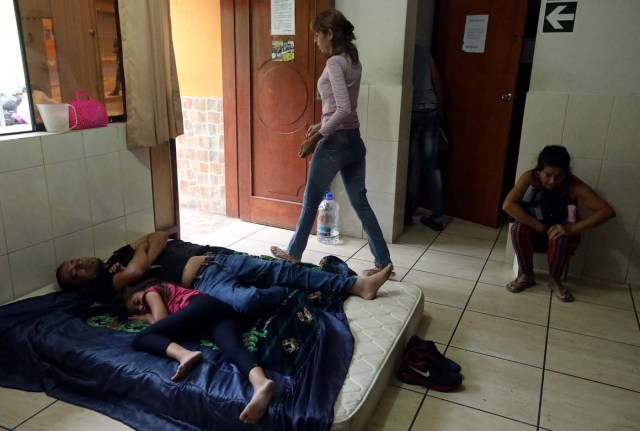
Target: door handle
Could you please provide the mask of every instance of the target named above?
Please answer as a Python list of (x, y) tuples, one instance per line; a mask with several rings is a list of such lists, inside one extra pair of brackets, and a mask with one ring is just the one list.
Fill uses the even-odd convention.
[(510, 102), (513, 100), (513, 96), (512, 93), (505, 93), (501, 96), (501, 100), (505, 102)]

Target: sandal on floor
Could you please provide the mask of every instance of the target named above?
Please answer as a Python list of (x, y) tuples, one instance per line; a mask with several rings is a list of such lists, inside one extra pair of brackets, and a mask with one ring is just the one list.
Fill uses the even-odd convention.
[[(363, 270), (361, 274), (365, 276), (371, 276), (383, 270), (385, 268), (381, 268), (375, 267), (374, 268)], [(390, 272), (390, 277), (391, 277), (395, 276), (395, 272), (392, 270), (391, 274)]]
[(295, 258), (290, 255), (284, 250), (276, 246), (272, 246), (271, 245), (270, 250), (272, 254), (275, 258), (287, 261), (291, 263), (299, 263), (300, 261), (301, 260)]
[(530, 287), (535, 285), (536, 283), (535, 281), (525, 280), (518, 282), (517, 280), (513, 280), (506, 285), (506, 289), (510, 292), (514, 293), (518, 293)]
[(568, 289), (563, 287), (560, 291), (553, 289), (552, 290), (555, 295), (560, 301), (565, 302), (572, 302), (576, 299), (574, 297)]

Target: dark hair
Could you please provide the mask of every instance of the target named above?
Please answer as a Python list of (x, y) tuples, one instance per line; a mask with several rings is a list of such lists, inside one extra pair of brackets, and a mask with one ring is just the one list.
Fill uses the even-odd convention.
[(540, 171), (547, 167), (555, 167), (564, 169), (569, 174), (571, 174), (570, 160), (570, 156), (565, 147), (558, 145), (550, 145), (545, 147), (539, 154), (535, 171)]
[(165, 303), (169, 296), (169, 290), (166, 283), (158, 279), (153, 278), (124, 288), (118, 292), (117, 299), (113, 309), (116, 314), (126, 317), (128, 314), (125, 305), (126, 301), (135, 293), (143, 291), (152, 286), (158, 290), (163, 300)]
[(319, 13), (310, 23), (310, 29), (315, 32), (321, 32), (327, 34), (330, 30), (333, 34), (331, 41), (333, 50), (331, 54), (336, 54), (344, 52), (350, 57), (351, 61), (356, 65), (359, 61), (358, 50), (353, 42), (356, 38), (354, 34), (354, 26), (340, 11), (330, 8)]
[[(62, 267), (69, 261), (67, 260), (60, 264), (56, 270), (56, 280), (62, 291), (67, 292), (77, 292), (86, 293), (90, 291), (92, 287), (95, 287), (92, 282), (92, 280), (88, 280), (84, 282), (77, 282), (75, 283), (68, 280), (63, 281), (61, 275)], [(99, 276), (101, 272), (105, 271), (106, 264), (102, 259), (97, 259), (98, 265), (96, 272), (96, 276)]]

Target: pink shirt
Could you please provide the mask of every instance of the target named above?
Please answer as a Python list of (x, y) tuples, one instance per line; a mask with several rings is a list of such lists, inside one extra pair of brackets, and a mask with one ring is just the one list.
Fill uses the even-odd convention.
[(323, 136), (327, 136), (341, 129), (355, 129), (360, 127), (357, 111), (357, 102), (360, 86), (362, 67), (360, 63), (354, 65), (347, 53), (331, 56), (327, 61), (325, 68), (317, 83), (318, 91), (322, 100), (322, 118), (321, 127), (319, 131)]
[(161, 296), (169, 313), (172, 314), (179, 310), (187, 305), (192, 297), (203, 293), (201, 292), (179, 286), (171, 283), (165, 283), (169, 291), (169, 297), (165, 298), (160, 290), (153, 286), (145, 290), (145, 294), (148, 292), (158, 292)]

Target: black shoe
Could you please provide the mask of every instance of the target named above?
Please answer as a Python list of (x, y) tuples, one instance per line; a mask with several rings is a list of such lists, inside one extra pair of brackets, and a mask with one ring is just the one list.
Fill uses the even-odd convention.
[(421, 217), (420, 218), (420, 222), (424, 225), (436, 231), (442, 231), (444, 230), (444, 226), (442, 222), (435, 222), (431, 216), (423, 216)]
[(458, 388), (462, 381), (462, 376), (445, 368), (441, 368), (428, 359), (423, 358), (416, 352), (409, 350), (405, 352), (398, 375), (398, 379), (405, 383), (424, 386), (430, 389), (441, 391), (450, 391)]
[(459, 373), (461, 370), (461, 366), (454, 361), (446, 357), (441, 353), (439, 351), (433, 341), (422, 340), (419, 336), (412, 336), (407, 345), (407, 351), (412, 351), (418, 354), (422, 359), (432, 361), (435, 365), (455, 373)]

